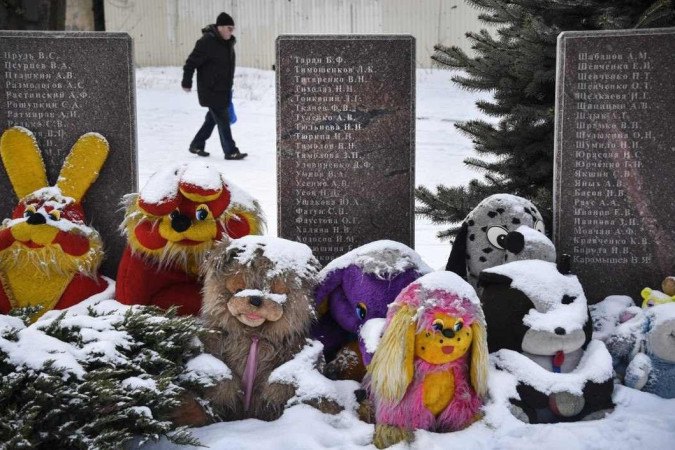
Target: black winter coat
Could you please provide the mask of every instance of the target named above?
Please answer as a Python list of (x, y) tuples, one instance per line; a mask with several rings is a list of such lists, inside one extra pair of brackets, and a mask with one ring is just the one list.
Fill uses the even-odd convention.
[(197, 69), (197, 86), (199, 102), (202, 107), (225, 107), (230, 102), (235, 69), (235, 56), (234, 45), (237, 41), (233, 35), (229, 40), (224, 40), (220, 35), (215, 25), (210, 25), (202, 30), (203, 35), (196, 43), (195, 47), (187, 59), (183, 69), (183, 79), (181, 85), (185, 88), (191, 88), (193, 73)]

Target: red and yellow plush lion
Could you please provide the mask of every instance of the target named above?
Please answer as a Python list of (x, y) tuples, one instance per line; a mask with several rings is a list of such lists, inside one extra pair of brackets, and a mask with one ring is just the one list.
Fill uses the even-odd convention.
[(226, 181), (217, 169), (200, 163), (189, 163), (166, 168), (154, 173), (140, 193), (125, 196), (126, 211), (122, 229), (127, 238), (128, 243), (119, 266), (117, 278), (117, 299), (124, 304), (148, 304), (166, 308), (179, 305), (179, 313), (185, 315), (198, 313), (201, 305), (201, 293), (202, 284), (199, 278), (199, 268), (207, 253), (217, 241), (225, 237), (237, 238), (250, 234), (260, 234), (264, 226), (264, 220), (258, 203), (231, 183)]
[(15, 308), (40, 306), (41, 310), (31, 316), (35, 319), (48, 310), (66, 308), (106, 289), (109, 283), (97, 273), (103, 256), (103, 245), (99, 233), (85, 225), (85, 217), (81, 202), (87, 191), (97, 178), (109, 152), (108, 143), (101, 135), (94, 133), (85, 134), (75, 143), (65, 161), (55, 186), (49, 186), (43, 160), (35, 138), (29, 130), (15, 126), (5, 131), (0, 140), (0, 156), (19, 201), (10, 219), (6, 219), (0, 228), (0, 314)]

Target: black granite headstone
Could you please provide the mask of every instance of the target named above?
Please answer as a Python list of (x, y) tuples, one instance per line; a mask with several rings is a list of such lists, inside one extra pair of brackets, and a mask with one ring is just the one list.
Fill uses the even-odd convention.
[[(103, 274), (114, 277), (125, 243), (118, 230), (124, 215), (120, 208), (120, 200), (124, 194), (138, 191), (134, 74), (132, 40), (126, 33), (13, 32), (0, 30), (0, 64), (2, 68), (0, 79), (0, 129), (4, 130), (11, 126), (22, 126), (32, 131), (36, 136), (47, 170), (49, 182), (53, 185), (67, 155), (78, 138), (88, 132), (98, 132), (106, 138), (110, 145), (110, 153), (98, 179), (90, 189), (83, 202), (88, 223), (101, 233), (104, 243), (106, 256), (102, 268)], [(9, 217), (17, 202), (5, 170), (0, 170), (0, 218)]]
[(277, 124), (278, 236), (308, 244), (323, 264), (354, 248), (377, 239), (390, 239), (414, 246), (414, 199), (415, 39), (410, 36), (351, 36), (280, 36), (277, 41)]
[(642, 287), (659, 288), (664, 277), (675, 273), (675, 185), (672, 181), (675, 167), (675, 30), (666, 29), (595, 32), (564, 32), (558, 38), (554, 202), (554, 237), (558, 253), (570, 253), (572, 271), (578, 275), (590, 300), (598, 301), (611, 294), (626, 294), (638, 300)]

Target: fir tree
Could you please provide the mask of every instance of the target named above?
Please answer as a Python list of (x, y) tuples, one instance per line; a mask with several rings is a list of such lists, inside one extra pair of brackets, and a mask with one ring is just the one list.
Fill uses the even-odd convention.
[[(529, 198), (540, 208), (550, 226), (551, 221), (556, 53), (557, 36), (560, 32), (570, 30), (592, 30), (675, 26), (674, 0), (542, 0), (467, 0), (484, 11), (479, 18), (496, 29), (467, 33), (477, 56), (471, 57), (457, 47), (436, 46), (432, 59), (447, 68), (462, 70), (463, 74), (454, 76), (452, 80), (468, 90), (493, 92), (494, 101), (477, 101), (478, 108), (488, 116), (498, 119), (497, 123), (484, 120), (473, 120), (457, 124), (458, 128), (472, 139), (478, 157), (466, 158), (465, 164), (483, 173), (485, 179), (471, 181), (468, 186), (456, 187), (438, 186), (435, 193), (423, 186), (417, 187), (416, 196), (421, 204), (415, 211), (435, 223), (459, 223), (483, 198), (496, 193), (509, 193)], [(458, 226), (438, 234), (442, 237), (454, 236), (458, 230)]]
[[(176, 443), (198, 445), (197, 441), (183, 428), (178, 428), (170, 421), (187, 389), (201, 401), (200, 395), (219, 378), (215, 375), (187, 369), (189, 360), (203, 353), (198, 337), (206, 332), (193, 317), (177, 317), (175, 309), (166, 312), (152, 307), (125, 307), (113, 301), (102, 307), (93, 306), (82, 312), (65, 311), (55, 318), (44, 317), (32, 325), (24, 325), (19, 318), (0, 316), (0, 436), (1, 448), (86, 449), (117, 449), (131, 443), (139, 445), (148, 440), (156, 440), (163, 436)], [(33, 311), (27, 311), (19, 317), (28, 318)]]

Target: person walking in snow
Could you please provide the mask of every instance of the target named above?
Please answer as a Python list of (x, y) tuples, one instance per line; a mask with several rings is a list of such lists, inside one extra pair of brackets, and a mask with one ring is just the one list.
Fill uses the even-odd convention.
[(246, 157), (248, 153), (241, 153), (237, 147), (231, 133), (228, 106), (231, 101), (235, 67), (235, 54), (234, 47), (236, 40), (233, 34), (235, 27), (234, 20), (229, 14), (222, 12), (218, 16), (215, 24), (210, 25), (202, 29), (203, 35), (196, 43), (183, 68), (182, 88), (187, 92), (191, 92), (193, 73), (197, 70), (197, 91), (200, 105), (208, 108), (204, 122), (192, 141), (189, 148), (191, 153), (206, 157), (210, 154), (204, 150), (206, 141), (210, 136), (215, 125), (217, 125), (221, 144), (226, 160), (238, 160)]

